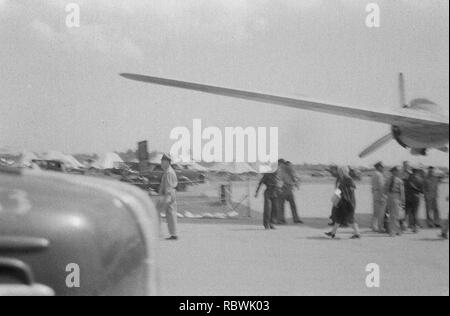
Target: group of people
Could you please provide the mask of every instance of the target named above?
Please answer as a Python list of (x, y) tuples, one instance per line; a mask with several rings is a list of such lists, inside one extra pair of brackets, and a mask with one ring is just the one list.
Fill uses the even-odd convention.
[(373, 208), (373, 216), (372, 227), (373, 231), (381, 233), (389, 233), (391, 237), (398, 236), (408, 229), (412, 230), (416, 234), (421, 226), (418, 220), (418, 214), (422, 194), (425, 201), (426, 214), (428, 227), (433, 228), (442, 228), (441, 238), (448, 239), (448, 223), (442, 227), (438, 204), (439, 194), (439, 185), (440, 179), (435, 173), (435, 168), (431, 166), (427, 171), (411, 167), (409, 162), (404, 162), (402, 168), (395, 167), (390, 170), (390, 175), (386, 177), (384, 164), (380, 162), (375, 165), (376, 170), (372, 178)]
[(294, 190), (299, 188), (299, 179), (296, 175), (292, 163), (281, 158), (278, 162), (278, 168), (275, 172), (264, 174), (257, 188), (255, 197), (258, 197), (262, 185), (266, 185), (266, 189), (264, 193), (264, 209), (263, 224), (266, 229), (275, 229), (275, 225), (281, 225), (286, 224), (285, 213), (285, 206), (287, 201), (290, 206), (294, 223), (299, 224), (303, 223), (298, 214), (296, 202), (294, 196)]
[[(386, 233), (393, 237), (400, 235), (409, 228), (416, 234), (421, 226), (418, 220), (418, 215), (421, 198), (423, 194), (426, 206), (427, 224), (430, 228), (443, 228), (440, 237), (448, 239), (448, 222), (442, 226), (438, 205), (440, 179), (435, 173), (435, 167), (429, 167), (428, 171), (412, 168), (408, 162), (404, 162), (403, 167), (393, 167), (387, 176), (384, 164), (380, 162), (375, 165), (375, 171), (372, 178), (373, 212), (372, 228), (374, 232)], [(259, 183), (256, 193), (256, 198), (263, 184), (267, 187), (264, 193), (264, 211), (263, 224), (266, 229), (275, 229), (276, 224), (285, 224), (285, 203), (290, 202), (294, 223), (302, 223), (298, 215), (293, 190), (299, 187), (299, 179), (296, 175), (291, 163), (281, 159), (278, 168), (275, 172), (265, 174)], [(354, 232), (351, 239), (361, 239), (359, 226), (355, 219), (356, 201), (355, 191), (356, 185), (351, 175), (349, 167), (340, 167), (334, 166), (329, 170), (336, 179), (335, 190), (332, 200), (331, 231), (325, 234), (329, 237), (334, 239), (339, 228), (351, 226)]]
[[(402, 168), (396, 167), (392, 168), (387, 176), (383, 162), (375, 164), (375, 171), (372, 177), (373, 211), (372, 230), (379, 233), (386, 233), (393, 237), (399, 236), (409, 228), (416, 234), (421, 226), (417, 218), (422, 194), (425, 201), (427, 224), (430, 228), (443, 228), (440, 237), (448, 240), (449, 222), (442, 226), (438, 205), (440, 178), (436, 176), (434, 167), (429, 167), (427, 171), (411, 167), (408, 162), (404, 162)], [(299, 188), (300, 182), (291, 163), (280, 158), (276, 172), (264, 174), (258, 186), (255, 194), (257, 198), (263, 184), (266, 188), (264, 195), (264, 210), (263, 223), (266, 230), (275, 229), (275, 225), (286, 225), (285, 210), (286, 201), (290, 206), (294, 223), (299, 224), (303, 223), (298, 214), (297, 207), (294, 195), (294, 190)], [(354, 232), (351, 238), (356, 239), (361, 238), (359, 227), (355, 219), (356, 201), (355, 191), (356, 186), (348, 167), (339, 167), (335, 166), (329, 169), (336, 179), (335, 190), (332, 200), (331, 231), (325, 234), (334, 239), (339, 228), (351, 226)], [(169, 240), (177, 240), (177, 212), (176, 189), (178, 182), (176, 174), (171, 165), (171, 159), (169, 155), (164, 155), (161, 162), (164, 172), (159, 191), (160, 199), (158, 205), (158, 209), (166, 214), (169, 231)]]

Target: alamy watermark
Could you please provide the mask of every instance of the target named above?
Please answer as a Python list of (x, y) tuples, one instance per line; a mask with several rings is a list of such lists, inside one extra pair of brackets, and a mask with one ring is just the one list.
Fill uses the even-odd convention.
[(68, 274), (65, 281), (67, 288), (80, 288), (81, 284), (80, 273), (81, 273), (79, 265), (74, 263), (71, 263), (66, 266), (66, 272), (68, 272)]
[(80, 23), (80, 12), (81, 12), (79, 4), (75, 3), (70, 3), (66, 5), (65, 10), (67, 13), (66, 19), (65, 21), (67, 28), (79, 28), (81, 24)]
[(192, 130), (187, 127), (177, 127), (172, 130), (170, 134), (170, 139), (176, 142), (171, 147), (170, 153), (175, 162), (179, 162), (188, 163), (192, 161), (201, 161), (209, 163), (216, 162), (233, 163), (247, 163), (263, 165), (272, 165), (278, 162), (279, 156), (278, 127), (225, 127), (223, 130), (217, 127), (211, 127), (203, 128), (201, 119), (193, 119)]
[(376, 3), (369, 3), (366, 7), (366, 11), (368, 14), (366, 18), (366, 26), (369, 28), (379, 28), (381, 25), (381, 11), (380, 6)]
[(375, 263), (371, 263), (366, 266), (366, 271), (368, 274), (366, 278), (366, 286), (369, 288), (380, 288), (381, 284), (381, 273), (380, 266)]

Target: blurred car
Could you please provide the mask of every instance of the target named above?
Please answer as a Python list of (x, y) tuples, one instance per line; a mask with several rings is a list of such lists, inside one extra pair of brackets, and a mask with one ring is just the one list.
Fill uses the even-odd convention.
[[(172, 165), (172, 166), (177, 175), (178, 180), (178, 184), (177, 191), (185, 191), (188, 186), (203, 183), (207, 180), (205, 174), (199, 171), (190, 169), (187, 167), (176, 164)], [(156, 164), (152, 164), (147, 171), (141, 173), (140, 175), (148, 179), (149, 182), (148, 187), (153, 190), (158, 191), (161, 182), (162, 176), (164, 172), (161, 165)]]
[(70, 173), (75, 174), (85, 174), (84, 170), (67, 166), (64, 162), (57, 160), (38, 160), (36, 159), (31, 162), (35, 164), (42, 170)]
[[(147, 194), (132, 186), (116, 181), (86, 177), (76, 177), (60, 173), (48, 173), (0, 167), (0, 295), (56, 295), (60, 296), (121, 295), (158, 295), (159, 279), (157, 269), (157, 247), (159, 235), (159, 218), (154, 206)], [(72, 282), (73, 273), (77, 271), (74, 267), (78, 267), (80, 283)]]
[(129, 175), (138, 175), (138, 172), (132, 169), (127, 163), (123, 162), (118, 162), (114, 164), (114, 168), (109, 169), (105, 169), (104, 172), (107, 175), (126, 176)]
[(149, 180), (145, 177), (140, 176), (134, 173), (129, 173), (131, 174), (123, 174), (120, 180), (121, 181), (138, 187), (146, 191), (150, 190), (150, 184)]

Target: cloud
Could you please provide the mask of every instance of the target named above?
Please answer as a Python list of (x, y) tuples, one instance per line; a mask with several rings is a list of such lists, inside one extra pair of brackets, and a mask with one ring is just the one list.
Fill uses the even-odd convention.
[(87, 52), (91, 51), (97, 53), (110, 56), (125, 56), (134, 59), (141, 59), (145, 56), (142, 50), (131, 38), (119, 33), (111, 33), (107, 27), (99, 25), (88, 25), (77, 28), (62, 28), (58, 31), (39, 19), (35, 19), (31, 23), (30, 27), (37, 35), (41, 39), (50, 42), (57, 42), (60, 48), (68, 51)]
[[(139, 25), (139, 29), (146, 32), (139, 31), (136, 37), (149, 37), (153, 34), (161, 33), (181, 37), (190, 36), (194, 30), (196, 34), (215, 34), (214, 41), (225, 41), (230, 38), (237, 41), (246, 41), (254, 33), (264, 31), (268, 22), (258, 14), (265, 3), (272, 3), (267, 0), (261, 0), (261, 7), (255, 1), (247, 0), (154, 0), (150, 1), (136, 0), (64, 0), (48, 0), (48, 6), (63, 12), (66, 5), (72, 2), (80, 5), (82, 24), (107, 24), (116, 32), (123, 32), (123, 30), (114, 26), (117, 23), (127, 23), (127, 25)], [(303, 0), (309, 2), (314, 0)]]
[[(200, 40), (207, 39), (217, 44), (227, 45), (229, 41), (240, 42), (246, 42), (255, 34), (265, 31), (268, 26), (267, 20), (256, 13), (254, 2), (245, 0), (229, 0), (225, 1), (215, 0), (154, 0), (150, 1), (134, 0), (49, 0), (40, 8), (44, 10), (30, 25), (41, 38), (60, 43), (67, 49), (81, 51), (94, 51), (110, 55), (120, 55), (135, 59), (142, 59), (144, 55), (143, 47), (165, 44), (158, 41), (181, 41), (190, 36), (195, 36)], [(80, 6), (81, 28), (66, 28), (63, 22), (67, 13), (65, 9), (69, 3), (76, 3)], [(43, 18), (52, 16), (52, 20)], [(124, 23), (128, 26), (123, 27)]]

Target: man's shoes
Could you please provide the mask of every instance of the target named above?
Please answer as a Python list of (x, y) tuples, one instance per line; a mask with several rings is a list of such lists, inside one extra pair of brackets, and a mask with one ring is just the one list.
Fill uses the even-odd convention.
[(302, 220), (298, 219), (294, 220), (294, 223), (297, 224), (304, 224), (304, 222)]
[(179, 238), (176, 236), (172, 236), (165, 239), (168, 241), (177, 241)]
[(329, 233), (325, 233), (325, 235), (332, 238), (333, 240), (336, 236), (337, 235), (331, 232), (327, 232)]
[(275, 226), (271, 225), (270, 226), (271, 231), (272, 230), (276, 230)]
[(443, 239), (448, 240), (448, 234), (447, 233), (443, 233), (438, 236)]
[(357, 234), (355, 234), (349, 239), (361, 239), (361, 235)]

